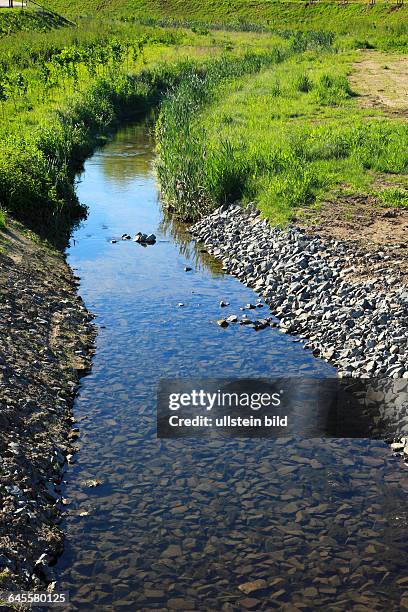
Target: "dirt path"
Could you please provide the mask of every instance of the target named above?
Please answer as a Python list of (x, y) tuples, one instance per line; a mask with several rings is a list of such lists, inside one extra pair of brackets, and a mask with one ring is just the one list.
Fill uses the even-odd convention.
[(361, 95), (361, 105), (367, 108), (378, 108), (394, 116), (404, 116), (408, 118), (408, 57), (390, 55), (375, 51), (363, 51), (360, 59), (354, 66), (354, 71), (350, 80), (355, 91)]

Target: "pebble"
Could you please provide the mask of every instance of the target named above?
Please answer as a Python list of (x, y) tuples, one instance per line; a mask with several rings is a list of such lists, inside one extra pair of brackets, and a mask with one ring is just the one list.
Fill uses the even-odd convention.
[(156, 237), (153, 233), (149, 234), (141, 233), (143, 232), (139, 232), (134, 236), (133, 241), (137, 242), (141, 244), (148, 244), (153, 245), (156, 241)]
[[(273, 227), (253, 208), (244, 209), (238, 205), (232, 205), (228, 208), (222, 207), (193, 226), (191, 230), (194, 237), (206, 247), (207, 251), (222, 261), (225, 270), (256, 291), (277, 317), (282, 331), (308, 339), (308, 347), (315, 355), (328, 360), (343, 374), (354, 377), (369, 373), (371, 377), (398, 378), (407, 376), (408, 348), (408, 290), (395, 279), (389, 284), (386, 270), (376, 279), (353, 281), (347, 279), (347, 272), (355, 268), (356, 248), (345, 243), (306, 234), (299, 228), (293, 227), (283, 230)], [(250, 310), (262, 305), (249, 303), (244, 308)]]
[(238, 317), (235, 315), (231, 315), (227, 317), (226, 321), (229, 323), (236, 323), (238, 321)]
[(225, 328), (229, 326), (229, 324), (226, 319), (219, 319), (221, 320), (217, 320), (217, 325), (219, 325), (221, 327)]

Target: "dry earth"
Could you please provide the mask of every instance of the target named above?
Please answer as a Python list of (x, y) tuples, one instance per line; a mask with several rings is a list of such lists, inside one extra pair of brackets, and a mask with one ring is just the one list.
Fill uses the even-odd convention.
[(363, 51), (360, 58), (354, 67), (354, 71), (350, 79), (352, 86), (361, 97), (360, 101), (363, 107), (381, 110), (390, 116), (408, 118), (408, 58), (404, 56), (394, 56), (376, 51)]

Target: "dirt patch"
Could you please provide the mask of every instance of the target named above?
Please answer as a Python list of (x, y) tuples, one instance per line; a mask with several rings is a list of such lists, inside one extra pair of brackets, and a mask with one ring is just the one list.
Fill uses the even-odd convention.
[(76, 292), (77, 283), (62, 254), (28, 238), (20, 226), (10, 221), (7, 231), (0, 233), (0, 575), (2, 590), (31, 589), (52, 582), (53, 575), (51, 565), (62, 549), (63, 538), (57, 523), (64, 504), (59, 486), (67, 456), (74, 451), (77, 434), (73, 428), (74, 420), (71, 413), (72, 404), (80, 376), (89, 370), (93, 349), (95, 332), (90, 315)]
[(366, 108), (376, 108), (391, 116), (408, 118), (408, 56), (393, 56), (375, 51), (362, 51), (361, 59), (354, 64), (354, 71), (350, 78), (353, 89), (361, 96), (360, 101), (362, 106)]
[[(375, 276), (386, 265), (390, 269), (390, 273), (401, 271), (403, 282), (408, 282), (408, 211), (400, 209), (379, 206), (374, 198), (367, 196), (343, 196), (322, 204), (318, 211), (304, 209), (299, 224), (311, 233), (354, 244), (359, 255), (366, 253), (366, 257), (359, 262), (359, 275), (366, 278)], [(377, 262), (378, 253), (383, 253), (382, 258)]]

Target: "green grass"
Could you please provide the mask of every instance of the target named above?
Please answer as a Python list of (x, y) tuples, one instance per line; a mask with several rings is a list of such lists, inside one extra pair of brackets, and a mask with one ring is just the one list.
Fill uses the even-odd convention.
[(408, 125), (402, 121), (390, 120), (380, 114), (373, 120), (371, 111), (363, 110), (348, 81), (347, 74), (355, 54), (350, 52), (341, 54), (323, 49), (319, 52), (294, 53), (282, 62), (260, 73), (236, 77), (219, 86), (204, 81), (195, 87), (188, 86), (163, 103), (157, 131), (160, 161), (158, 167), (163, 193), (170, 208), (184, 219), (194, 220), (222, 203), (240, 200), (244, 202), (254, 201), (274, 224), (284, 224), (300, 214), (302, 207), (317, 206), (328, 197), (335, 197), (341, 193), (376, 196), (379, 203), (395, 206), (408, 206), (408, 191), (397, 187), (377, 187), (383, 177), (399, 175), (404, 181), (408, 173)]
[(20, 32), (48, 32), (53, 29), (66, 25), (66, 20), (60, 16), (49, 13), (25, 9), (23, 10), (16, 10), (0, 9), (0, 39), (13, 33)]
[(321, 2), (311, 5), (303, 1), (293, 2), (280, 2), (276, 0), (233, 0), (138, 0), (90, 0), (85, 3), (80, 0), (47, 0), (48, 5), (70, 16), (103, 14), (130, 19), (163, 19), (165, 24), (172, 20), (192, 25), (200, 22), (208, 26), (217, 23), (245, 29), (252, 24), (276, 30), (329, 30), (344, 38), (348, 45), (354, 47), (368, 47), (372, 46), (383, 49), (407, 50), (408, 18), (408, 6), (397, 7), (391, 2), (382, 2), (371, 6), (366, 2), (343, 5), (338, 2)]
[(373, 7), (323, 3), (307, 7), (301, 3), (260, 2), (255, 5), (247, 0), (232, 3), (189, 0), (164, 3), (157, 0), (90, 2), (54, 0), (48, 5), (69, 16), (100, 11), (97, 18), (81, 16), (76, 27), (63, 27), (59, 17), (35, 18), (19, 11), (16, 23), (0, 39), (0, 207), (44, 236), (58, 240), (85, 211), (75, 196), (73, 182), (83, 160), (111, 129), (120, 123), (138, 117), (153, 106), (162, 105), (157, 126), (159, 180), (168, 205), (184, 219), (196, 219), (223, 202), (255, 200), (274, 223), (285, 223), (307, 206), (316, 208), (323, 199), (341, 193), (374, 194), (379, 202), (391, 206), (407, 206), (406, 186), (408, 137), (406, 124), (362, 109), (347, 79), (352, 65), (359, 55), (358, 47), (405, 50), (407, 42), (406, 10), (377, 5)]
[(3, 210), (0, 209), (0, 231), (5, 229), (6, 227), (6, 216)]
[[(167, 90), (196, 73), (209, 56), (230, 56), (232, 60), (250, 49), (254, 52), (266, 51), (276, 45), (276, 37), (217, 33), (203, 44), (202, 35), (175, 29), (150, 28), (128, 23), (93, 20), (82, 23), (79, 28), (61, 28), (46, 34), (37, 32), (13, 34), (0, 41), (0, 207), (44, 236), (58, 240), (61, 228), (68, 229), (85, 211), (76, 198), (72, 181), (81, 163), (105, 134), (121, 122), (136, 118), (158, 103)], [(281, 40), (282, 49), (287, 44)]]

